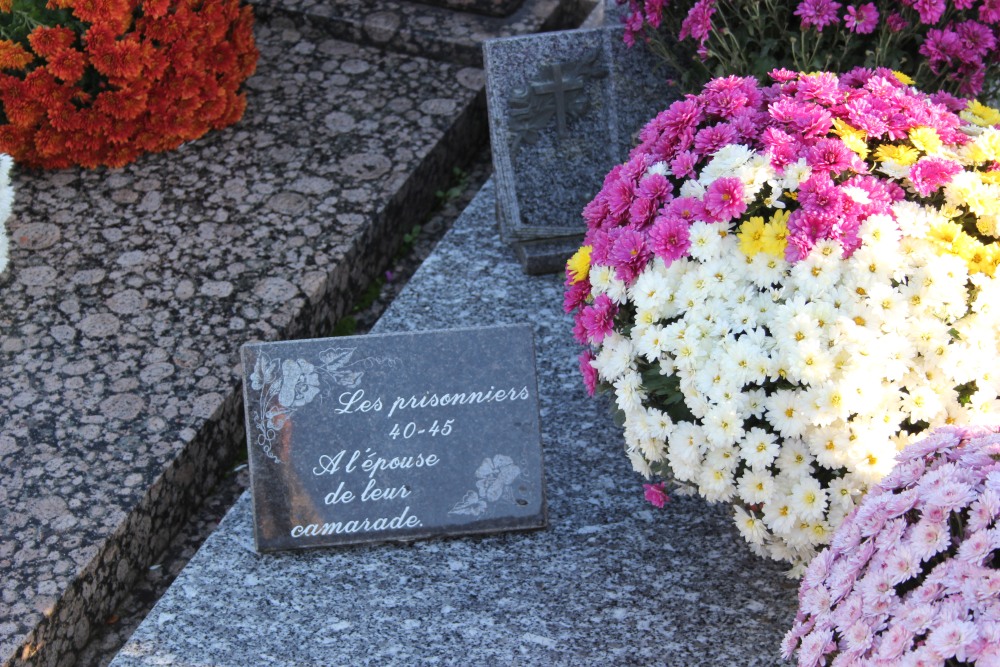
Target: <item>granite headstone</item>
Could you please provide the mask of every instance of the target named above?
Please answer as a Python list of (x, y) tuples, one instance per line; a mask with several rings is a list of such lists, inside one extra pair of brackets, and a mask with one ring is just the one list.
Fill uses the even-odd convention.
[(533, 340), (530, 326), (497, 327), (250, 344), (242, 346), (247, 432), (257, 549), (263, 551), (544, 527), (546, 520)]
[(644, 124), (677, 97), (669, 71), (641, 44), (631, 49), (624, 44), (621, 26), (603, 27), (488, 40), (484, 44), (490, 131), (497, 192), (497, 212), (502, 240), (514, 248), (526, 273), (535, 274), (559, 271), (579, 245), (586, 229), (580, 212), (598, 191), (611, 167), (625, 160)]

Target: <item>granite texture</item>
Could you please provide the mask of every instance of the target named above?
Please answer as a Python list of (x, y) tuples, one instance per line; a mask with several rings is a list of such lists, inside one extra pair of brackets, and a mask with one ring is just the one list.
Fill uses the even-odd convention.
[(491, 141), (498, 192), (497, 205), (502, 239), (516, 247), (526, 273), (559, 272), (578, 246), (586, 228), (580, 212), (595, 195), (612, 167), (626, 159), (640, 129), (678, 95), (667, 82), (670, 77), (642, 44), (629, 49), (623, 42), (621, 27), (600, 27), (489, 40), (484, 44), (487, 96)]
[(514, 12), (520, 7), (524, 0), (416, 0), (424, 4), (433, 5), (456, 10), (467, 11), (493, 16), (506, 16)]
[[(595, 5), (595, 0), (524, 0), (516, 10), (507, 16), (490, 16), (407, 0), (339, 0), (332, 2), (325, 0), (249, 0), (258, 15), (289, 14), (305, 16), (338, 38), (402, 53), (437, 59), (482, 68), (482, 42), (489, 38), (526, 34), (573, 27), (579, 24)], [(494, 0), (472, 0), (476, 2), (490, 2)]]
[(384, 268), (404, 234), (432, 208), (435, 192), (484, 137), (481, 70), (379, 51), (339, 41), (313, 27), (274, 17), (258, 21), (259, 71), (248, 81), (249, 107), (241, 123), (170, 153), (148, 156), (123, 169), (14, 174), (17, 199), (9, 226), (12, 244), (11, 268), (0, 287), (0, 363), (0, 506), (0, 665), (67, 665), (142, 569), (149, 566), (243, 441), (238, 349), (242, 342), (318, 335), (344, 314), (355, 293)]
[(155, 665), (549, 665), (780, 665), (778, 643), (796, 613), (796, 583), (783, 577), (781, 565), (751, 556), (723, 508), (692, 497), (676, 497), (661, 511), (643, 501), (641, 485), (621, 451), (621, 433), (613, 424), (607, 405), (587, 397), (576, 371), (576, 346), (570, 336), (571, 322), (561, 309), (562, 283), (558, 276), (524, 277), (512, 253), (495, 235), (493, 184), (488, 184), (378, 323), (377, 331), (414, 331), (495, 323), (531, 323), (535, 335), (550, 528), (534, 532), (262, 555), (254, 551), (250, 497), (243, 496), (112, 663), (116, 667), (149, 667)]

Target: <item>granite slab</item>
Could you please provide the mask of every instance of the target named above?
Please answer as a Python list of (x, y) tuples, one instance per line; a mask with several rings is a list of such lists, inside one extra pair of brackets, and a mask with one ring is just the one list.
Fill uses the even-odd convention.
[(782, 565), (754, 557), (741, 541), (724, 506), (712, 506), (695, 497), (676, 497), (660, 511), (643, 501), (641, 486), (622, 451), (622, 438), (605, 403), (588, 398), (577, 375), (570, 319), (562, 311), (562, 280), (557, 276), (524, 276), (512, 251), (497, 238), (493, 182), (484, 188), (378, 323), (376, 331), (414, 331), (488, 323), (531, 324), (536, 339), (541, 423), (550, 527), (542, 531), (261, 555), (254, 550), (250, 497), (243, 496), (113, 661), (113, 667), (147, 667), (174, 664), (233, 666), (255, 664), (277, 665), (731, 665), (768, 666), (781, 664), (778, 645), (796, 610), (796, 583), (784, 577)]
[(16, 204), (10, 221), (11, 267), (0, 287), (0, 502), (0, 665), (70, 665), (95, 624), (107, 618), (139, 569), (147, 567), (243, 443), (238, 350), (242, 342), (313, 336), (329, 330), (371, 278), (384, 268), (403, 237), (434, 206), (434, 193), (485, 139), (481, 70), (386, 52), (337, 40), (312, 25), (276, 17), (259, 19), (256, 34), (261, 55), (257, 73), (248, 81), (249, 107), (241, 123), (169, 153), (148, 156), (121, 170), (15, 172)]
[[(575, 27), (583, 20), (595, 5), (598, 0), (524, 0), (508, 15), (494, 16), (467, 11), (468, 7), (440, 6), (443, 2), (462, 4), (463, 0), (439, 0), (433, 4), (404, 0), (338, 0), (334, 2), (323, 0), (249, 0), (258, 15), (289, 14), (306, 17), (341, 39), (394, 51), (482, 68), (482, 42), (488, 38), (519, 35)], [(503, 4), (503, 0), (466, 0), (472, 3)]]

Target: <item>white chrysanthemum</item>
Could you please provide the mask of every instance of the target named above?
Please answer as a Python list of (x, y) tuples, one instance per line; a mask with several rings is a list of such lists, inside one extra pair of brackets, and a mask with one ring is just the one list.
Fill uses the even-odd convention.
[[(946, 239), (962, 216), (979, 210), (979, 235), (996, 232), (996, 205), (985, 206), (989, 196), (1000, 197), (1000, 188), (976, 176), (959, 178), (945, 189), (951, 208), (911, 201), (895, 202), (890, 215), (878, 214), (862, 220), (849, 258), (838, 241), (819, 239), (806, 258), (794, 264), (771, 254), (780, 217), (768, 219), (777, 209), (794, 205), (794, 194), (812, 172), (803, 158), (776, 176), (769, 160), (739, 145), (718, 151), (695, 179), (680, 184), (680, 196), (704, 197), (705, 187), (724, 175), (740, 178), (750, 210), (765, 217), (767, 236), (739, 239), (730, 226), (697, 222), (690, 226), (691, 254), (668, 265), (655, 257), (627, 289), (610, 267), (591, 267), (593, 294), (605, 294), (623, 307), (616, 321), (632, 340), (611, 336), (598, 349), (594, 366), (603, 380), (615, 384), (617, 405), (625, 411), (626, 448), (639, 472), (669, 467), (675, 480), (694, 484), (707, 499), (735, 501), (739, 529), (759, 552), (800, 565), (811, 558), (864, 492), (891, 468), (896, 452), (912, 439), (903, 426), (991, 421), (1000, 407), (1000, 282), (981, 272), (984, 254), (967, 261), (959, 244), (945, 248)], [(675, 423), (661, 411), (663, 394), (644, 395), (639, 372), (673, 375), (690, 420)], [(837, 184), (847, 198), (863, 206), (874, 205), (867, 189)], [(741, 252), (750, 241), (769, 244), (749, 259)], [(886, 163), (884, 170), (898, 169), (901, 184), (908, 185), (908, 167)], [(658, 164), (648, 173), (665, 173), (666, 164)]]
[(805, 158), (801, 158), (795, 162), (786, 166), (781, 179), (777, 181), (780, 188), (792, 191), (797, 191), (801, 184), (810, 178), (812, 174), (811, 166), (809, 167)]
[(783, 438), (793, 438), (802, 434), (807, 426), (806, 418), (807, 410), (804, 404), (804, 393), (800, 390), (777, 390), (765, 400), (766, 415), (769, 422)]
[(806, 258), (792, 266), (790, 273), (790, 277), (800, 292), (810, 299), (818, 299), (836, 286), (842, 279), (844, 265), (841, 259), (843, 249), (839, 242), (829, 240), (819, 240)]
[(734, 509), (736, 525), (740, 533), (747, 542), (756, 545), (763, 545), (767, 536), (767, 529), (762, 519), (757, 516), (747, 512), (737, 505)]
[(723, 404), (712, 407), (703, 419), (703, 424), (708, 441), (715, 446), (734, 445), (740, 441), (745, 434), (742, 417), (730, 406)]
[(596, 297), (602, 294), (606, 294), (609, 288), (610, 283), (614, 277), (614, 270), (610, 265), (596, 264), (592, 264), (590, 268), (588, 276), (591, 286), (591, 292), (592, 296)]
[(612, 383), (627, 371), (634, 368), (635, 357), (634, 348), (630, 340), (615, 332), (611, 332), (604, 340), (601, 348), (592, 362), (592, 366), (597, 370), (601, 378), (608, 382)]
[(740, 478), (737, 487), (739, 495), (745, 503), (752, 504), (765, 503), (770, 501), (775, 489), (773, 477), (767, 470), (755, 469), (748, 469)]
[(776, 533), (783, 536), (790, 534), (798, 521), (790, 496), (787, 492), (777, 492), (769, 503), (764, 504), (763, 520), (767, 526)]
[(723, 244), (719, 225), (700, 221), (696, 221), (689, 227), (690, 245), (689, 255), (696, 260), (703, 262), (724, 256), (722, 252)]
[(0, 274), (4, 273), (9, 261), (9, 241), (6, 230), (6, 222), (11, 212), (14, 192), (10, 182), (10, 173), (13, 163), (12, 158), (5, 154), (0, 154)]
[(636, 341), (633, 334), (637, 352), (645, 357), (648, 362), (652, 363), (659, 359), (667, 348), (665, 331), (663, 326), (658, 324), (654, 324), (649, 326), (643, 331), (641, 336)]
[(700, 494), (711, 502), (729, 501), (736, 492), (732, 471), (722, 467), (713, 467), (706, 463), (699, 475), (697, 480)]
[(626, 452), (635, 472), (642, 475), (644, 478), (649, 479), (652, 474), (652, 470), (649, 464), (639, 451)]
[(642, 382), (641, 374), (633, 370), (629, 370), (616, 379), (613, 384), (615, 389), (616, 401), (618, 408), (627, 413), (631, 412), (642, 411), (643, 402), (646, 398), (645, 392), (641, 390)]
[(811, 477), (802, 477), (792, 490), (791, 495), (794, 510), (798, 516), (811, 522), (819, 520), (824, 516), (828, 500), (826, 491), (822, 487), (819, 481)]
[(646, 172), (646, 175), (654, 175), (667, 176), (671, 174), (669, 163), (662, 161), (658, 161), (649, 167)]
[(698, 199), (702, 199), (705, 194), (705, 187), (700, 184), (696, 179), (689, 179), (682, 184), (679, 191), (680, 197), (689, 197)]
[(814, 458), (809, 452), (803, 441), (798, 438), (788, 437), (782, 444), (781, 450), (775, 462), (778, 467), (787, 478), (796, 478), (810, 475)]
[(706, 188), (713, 182), (723, 176), (729, 176), (755, 158), (755, 153), (747, 147), (739, 144), (728, 144), (714, 153), (710, 161), (703, 169), (698, 179), (699, 183)]
[(743, 439), (740, 443), (740, 449), (741, 455), (748, 465), (755, 469), (763, 469), (770, 465), (778, 454), (780, 448), (777, 437), (773, 434), (758, 427), (753, 427), (746, 432)]

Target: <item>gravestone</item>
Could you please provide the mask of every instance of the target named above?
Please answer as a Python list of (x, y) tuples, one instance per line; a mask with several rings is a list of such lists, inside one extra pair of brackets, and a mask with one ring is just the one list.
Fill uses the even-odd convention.
[(536, 274), (561, 271), (567, 259), (579, 246), (586, 228), (580, 212), (597, 193), (611, 168), (626, 159), (637, 134), (646, 123), (678, 96), (668, 81), (673, 77), (642, 44), (629, 49), (623, 42), (621, 26), (604, 27), (489, 40), (483, 42), (490, 130), (497, 195), (497, 214), (502, 241), (514, 247), (525, 273)]
[(375, 335), (245, 345), (242, 349), (247, 430), (257, 549), (264, 551), (543, 527), (546, 522), (533, 340), (528, 326), (503, 326), (430, 332)]

